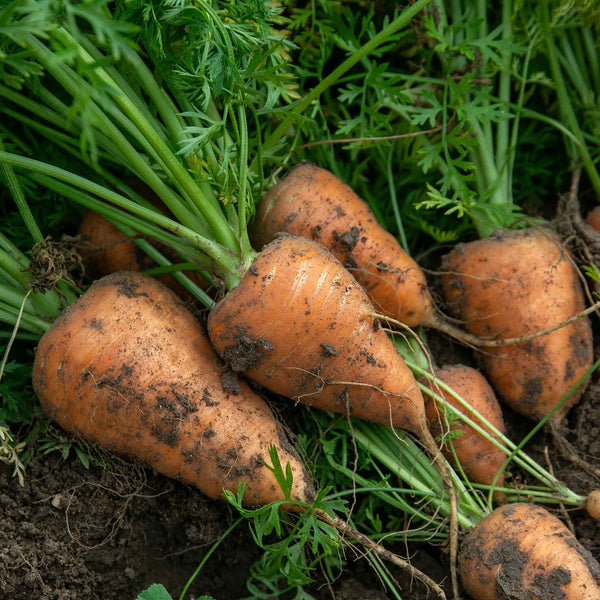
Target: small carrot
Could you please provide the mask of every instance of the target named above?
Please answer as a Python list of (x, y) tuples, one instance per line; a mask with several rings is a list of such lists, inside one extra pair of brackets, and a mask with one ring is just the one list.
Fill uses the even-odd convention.
[[(98, 213), (89, 209), (84, 215), (79, 225), (77, 233), (82, 239), (79, 252), (82, 257), (87, 273), (94, 279), (119, 271), (146, 271), (157, 267), (156, 263), (129, 237)], [(131, 180), (126, 183), (138, 194), (145, 198), (158, 210), (162, 212), (166, 209), (150, 188), (139, 182)], [(187, 291), (173, 276), (167, 273), (160, 273), (155, 277), (186, 301), (193, 298)], [(210, 287), (209, 281), (197, 270), (182, 271), (200, 288), (206, 290)], [(171, 248), (153, 239), (150, 243), (161, 250), (165, 255), (174, 262), (178, 261), (177, 257)]]
[(107, 220), (96, 212), (90, 210), (86, 212), (79, 225), (77, 233), (81, 236), (82, 242), (80, 251), (87, 273), (94, 279), (119, 271), (143, 271), (155, 266), (149, 257), (137, 247), (135, 243)]
[[(585, 307), (582, 289), (577, 270), (557, 236), (549, 230), (528, 229), (519, 231), (498, 232), (488, 238), (456, 246), (445, 258), (443, 265), (443, 288), (449, 306), (464, 321), (469, 331), (477, 336), (500, 339), (515, 338), (549, 329), (580, 313)], [(489, 379), (499, 398), (524, 415), (538, 420), (550, 413), (592, 366), (593, 354), (591, 324), (589, 318), (583, 317), (550, 333), (515, 344), (484, 348), (481, 355)], [(571, 393), (560, 409), (552, 415), (557, 423), (579, 399), (584, 389), (583, 385)]]
[[(459, 419), (452, 419), (447, 423), (438, 403), (432, 398), (425, 395), (425, 408), (430, 427), (434, 435), (449, 436), (449, 441), (443, 443), (442, 451), (452, 461), (455, 454), (466, 475), (473, 481), (487, 485), (503, 486), (504, 474), (501, 470), (506, 459), (505, 453), (473, 428)], [(501, 409), (493, 390), (483, 375), (475, 369), (464, 365), (448, 365), (435, 370), (435, 378), (448, 386), (501, 433), (505, 434), (505, 427)], [(425, 385), (435, 393), (440, 395), (447, 403), (469, 416), (467, 411), (452, 394), (441, 388), (434, 380), (422, 378)], [(497, 491), (494, 497), (501, 502), (505, 495)], [(488, 430), (488, 434), (494, 438), (494, 433)], [(485, 431), (487, 426), (479, 423)]]
[(590, 226), (595, 230), (600, 232), (600, 206), (596, 206), (591, 210), (588, 213), (585, 220), (585, 223)]
[(246, 482), (245, 499), (250, 504), (263, 504), (285, 498), (271, 471), (265, 467), (270, 445), (275, 445), (282, 464), (290, 463), (293, 476), (292, 500), (308, 501), (313, 495), (312, 484), (301, 462), (266, 403), (252, 391), (246, 383), (231, 376), (217, 358), (201, 326), (171, 291), (155, 280), (142, 274), (120, 272), (100, 279), (53, 323), (38, 344), (33, 369), (33, 386), (46, 414), (64, 428), (102, 446), (140, 460), (166, 475), (195, 486), (212, 498), (222, 497), (223, 488), (236, 493), (239, 483)]
[(515, 503), (498, 508), (480, 522), (466, 537), (462, 543), (459, 559), (460, 578), (465, 589), (475, 600), (600, 600), (600, 565), (561, 521), (542, 507), (524, 503)]

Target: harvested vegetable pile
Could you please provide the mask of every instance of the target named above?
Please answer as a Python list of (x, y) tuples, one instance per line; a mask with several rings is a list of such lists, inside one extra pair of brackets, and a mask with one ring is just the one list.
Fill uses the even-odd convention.
[[(597, 375), (598, 272), (591, 211), (600, 196), (599, 11), (593, 5), (546, 0), (534, 6), (417, 0), (409, 5), (323, 1), (316, 3), (203, 0), (148, 4), (138, 0), (0, 0), (0, 173), (3, 215), (0, 243), (0, 460), (6, 467), (7, 492), (0, 499), (8, 511), (0, 584), (13, 598), (136, 597), (147, 600), (202, 597), (303, 598), (342, 597), (600, 600), (599, 454), (593, 429), (600, 421)], [(98, 489), (98, 535), (77, 502), (95, 503), (77, 490)], [(59, 563), (81, 572), (76, 589), (56, 574)], [(145, 538), (155, 569), (114, 550), (119, 544), (143, 559)], [(63, 528), (43, 525), (57, 509)], [(40, 486), (58, 472), (69, 483)], [(104, 576), (116, 567), (132, 584)], [(235, 582), (219, 567), (237, 564)], [(363, 573), (364, 588), (353, 582), (354, 568)], [(181, 498), (171, 519), (168, 515), (171, 498)], [(196, 500), (208, 508), (199, 514), (192, 509)]]

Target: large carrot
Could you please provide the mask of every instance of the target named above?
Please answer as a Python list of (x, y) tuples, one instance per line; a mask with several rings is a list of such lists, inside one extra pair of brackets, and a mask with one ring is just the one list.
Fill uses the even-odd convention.
[(446, 464), (428, 427), (423, 398), (413, 375), (376, 318), (367, 294), (354, 278), (326, 248), (312, 240), (285, 235), (268, 244), (254, 260), (241, 280), (209, 314), (208, 333), (217, 351), (234, 371), (242, 373), (271, 391), (310, 406), (400, 428), (414, 433), (430, 453), (446, 484), (453, 507), (450, 542), (451, 558), (456, 556), (456, 499)]
[(312, 497), (313, 488), (304, 467), (266, 403), (219, 363), (201, 326), (171, 291), (155, 280), (139, 273), (117, 273), (96, 281), (82, 297), (62, 313), (43, 336), (37, 348), (33, 370), (33, 385), (46, 414), (65, 429), (118, 452), (140, 460), (166, 475), (196, 486), (210, 497), (220, 498), (224, 488), (235, 493), (240, 483), (246, 482), (245, 500), (254, 505), (285, 499), (272, 473), (265, 465), (271, 444), (275, 445), (282, 464), (290, 463), (294, 482), (292, 500), (307, 501)]
[[(239, 485), (245, 483), (244, 502), (260, 505), (280, 501), (285, 509), (303, 512), (314, 498), (314, 488), (304, 466), (266, 403), (219, 362), (200, 325), (174, 294), (158, 281), (136, 272), (119, 272), (100, 279), (52, 324), (39, 343), (34, 363), (33, 384), (46, 414), (66, 429), (102, 446), (142, 461), (164, 474), (195, 486), (212, 498), (222, 498), (224, 489), (236, 493)], [(392, 562), (423, 582), (444, 599), (443, 591), (434, 581), (336, 516), (315, 507), (316, 517), (386, 561)], [(276, 449), (281, 464), (290, 466), (293, 484), (289, 497), (285, 496), (271, 471), (265, 464), (272, 447)]]
[(444, 321), (438, 313), (427, 286), (425, 275), (415, 260), (404, 251), (395, 237), (381, 226), (367, 204), (347, 185), (330, 172), (311, 163), (301, 163), (292, 169), (288, 174), (266, 193), (258, 205), (255, 218), (250, 227), (250, 235), (255, 246), (259, 248), (273, 240), (277, 233), (282, 232), (313, 239), (329, 249), (355, 277), (367, 292), (377, 312), (409, 326), (423, 325), (445, 331), (455, 337), (464, 338), (465, 334)]
[[(477, 336), (502, 339), (532, 336), (519, 343), (484, 348), (481, 354), (489, 379), (500, 398), (522, 414), (538, 420), (548, 414), (591, 367), (593, 359), (591, 325), (588, 318), (584, 317), (544, 335), (534, 337), (541, 332), (557, 326), (584, 310), (584, 298), (577, 270), (557, 236), (549, 230), (528, 229), (519, 231), (498, 232), (488, 238), (456, 246), (444, 259), (443, 287), (448, 303), (457, 315), (464, 320), (467, 328)], [(553, 416), (557, 423), (578, 400), (584, 389), (580, 385)]]
[(461, 580), (467, 592), (476, 600), (600, 600), (600, 565), (562, 522), (542, 507), (523, 503), (505, 505), (497, 509), (479, 523), (462, 542), (459, 564)]

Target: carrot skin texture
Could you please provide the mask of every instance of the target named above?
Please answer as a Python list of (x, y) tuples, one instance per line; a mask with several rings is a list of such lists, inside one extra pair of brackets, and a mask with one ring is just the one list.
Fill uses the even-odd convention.
[(307, 405), (405, 429), (421, 436), (427, 427), (421, 393), (411, 372), (373, 315), (373, 308), (365, 292), (348, 271), (321, 245), (305, 238), (281, 236), (266, 246), (254, 261), (240, 283), (211, 311), (208, 321), (208, 333), (218, 353), (236, 372), (241, 372), (271, 391)]
[(562, 522), (540, 506), (523, 503), (507, 504), (495, 510), (471, 531), (462, 542), (459, 560), (459, 572), (464, 589), (476, 600), (600, 600), (600, 565)]
[(433, 326), (436, 321), (433, 301), (428, 291), (425, 276), (417, 264), (402, 248), (396, 239), (379, 224), (367, 204), (348, 186), (327, 170), (302, 162), (265, 194), (258, 206), (255, 218), (250, 227), (251, 240), (257, 249), (273, 240), (278, 232), (310, 238), (327, 247), (354, 276), (366, 290), (376, 310), (383, 315), (394, 318), (411, 327), (421, 324)]
[[(585, 309), (583, 293), (576, 269), (554, 232), (527, 228), (521, 231), (497, 232), (488, 238), (456, 246), (444, 259), (442, 279), (445, 297), (452, 310), (464, 321), (468, 330), (477, 336), (500, 339), (512, 338), (550, 328)], [(481, 356), (489, 380), (500, 398), (520, 414), (536, 419), (545, 417), (591, 366), (593, 361), (591, 322), (584, 317), (551, 333), (525, 342), (483, 349)], [(584, 390), (582, 384), (553, 416), (557, 422), (576, 404)]]
[(38, 345), (33, 370), (33, 385), (47, 416), (64, 428), (104, 447), (144, 462), (161, 473), (197, 487), (212, 498), (222, 498), (223, 488), (236, 492), (239, 483), (246, 481), (245, 500), (252, 505), (285, 499), (272, 474), (262, 463), (269, 460), (269, 443), (276, 444), (282, 465), (290, 463), (294, 477), (293, 499), (305, 501), (312, 495), (312, 487), (302, 464), (267, 405), (242, 381), (224, 379), (226, 370), (217, 358), (202, 327), (174, 294), (158, 281), (139, 273), (121, 272), (100, 279), (55, 321)]
[[(459, 461), (467, 476), (473, 481), (487, 485), (491, 485), (502, 468), (506, 458), (504, 452), (464, 422), (457, 419), (450, 423), (450, 432), (460, 434), (452, 438), (452, 445)], [(465, 400), (500, 432), (505, 433), (505, 427), (500, 405), (490, 385), (482, 374), (475, 369), (462, 365), (448, 365), (436, 370), (434, 375)], [(444, 423), (444, 418), (437, 402), (425, 394), (425, 410), (432, 433), (437, 436), (446, 433), (448, 429)], [(469, 416), (467, 409), (463, 408), (455, 398), (429, 379), (422, 382), (439, 395), (449, 404)], [(444, 443), (441, 449), (449, 460), (453, 460), (453, 454), (449, 444)], [(500, 473), (495, 483), (496, 487), (502, 487), (504, 482), (504, 473)], [(501, 502), (505, 496), (497, 491), (494, 497)], [(474, 422), (479, 421), (473, 416)], [(488, 434), (493, 435), (489, 429)]]

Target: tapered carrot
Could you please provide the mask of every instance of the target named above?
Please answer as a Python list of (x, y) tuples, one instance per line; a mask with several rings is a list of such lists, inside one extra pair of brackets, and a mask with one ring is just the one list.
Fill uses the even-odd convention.
[(78, 233), (81, 237), (83, 243), (80, 251), (87, 273), (94, 279), (119, 271), (143, 271), (155, 266), (149, 256), (136, 246), (135, 242), (126, 236), (106, 219), (97, 213), (90, 210), (84, 216), (79, 224)]
[(597, 231), (600, 231), (600, 206), (597, 206), (590, 210), (586, 216), (585, 223), (590, 226)]
[(246, 482), (245, 500), (255, 505), (285, 499), (271, 471), (266, 468), (270, 444), (275, 444), (282, 464), (290, 463), (294, 482), (292, 500), (308, 501), (314, 491), (307, 473), (266, 403), (242, 381), (232, 377), (218, 360), (201, 326), (171, 291), (155, 280), (139, 273), (116, 273), (99, 280), (55, 321), (38, 345), (33, 370), (33, 385), (46, 414), (65, 429), (118, 452), (140, 460), (166, 475), (196, 486), (210, 497), (220, 498), (224, 488), (235, 493), (240, 483)]
[(421, 393), (412, 374), (373, 314), (373, 308), (366, 294), (350, 274), (325, 248), (307, 239), (286, 236), (279, 238), (263, 249), (239, 284), (210, 312), (207, 330), (217, 351), (235, 371), (242, 373), (274, 392), (308, 405), (408, 430), (420, 436), (428, 430)]
[(457, 501), (446, 465), (429, 430), (425, 414), (423, 397), (412, 373), (373, 314), (374, 310), (363, 288), (327, 249), (312, 240), (285, 235), (278, 238), (266, 246), (254, 260), (238, 285), (227, 294), (209, 314), (208, 333), (217, 351), (229, 366), (273, 392), (310, 406), (400, 428), (414, 433), (428, 450), (445, 481), (453, 508), (449, 551), (454, 562), (456, 555)]
[[(173, 293), (156, 280), (136, 272), (119, 272), (96, 281), (86, 293), (57, 319), (42, 338), (36, 352), (33, 374), (33, 384), (46, 414), (64, 428), (104, 447), (140, 460), (166, 475), (195, 486), (210, 497), (222, 498), (224, 489), (236, 493), (240, 483), (245, 483), (244, 501), (252, 505), (283, 501), (283, 509), (303, 512), (314, 498), (314, 488), (305, 468), (267, 404), (218, 360), (202, 328)], [(336, 516), (315, 507), (315, 515), (345, 537), (363, 545), (368, 551), (401, 568), (430, 587), (440, 597), (445, 597), (439, 585), (404, 560), (384, 548)], [(289, 498), (285, 496), (271, 471), (266, 467), (272, 445), (276, 448), (281, 464), (291, 469), (292, 486)]]
[[(584, 298), (577, 270), (557, 236), (549, 230), (527, 229), (519, 231), (499, 232), (485, 239), (458, 245), (443, 261), (443, 286), (448, 303), (473, 334), (487, 338), (508, 339), (543, 331), (558, 325), (584, 310)], [(515, 344), (484, 348), (481, 355), (489, 379), (500, 398), (522, 414), (539, 420), (549, 413), (591, 367), (593, 360), (591, 323), (586, 316), (549, 333)], [(558, 422), (581, 396), (585, 387), (581, 385), (552, 417)]]
[(368, 206), (353, 190), (330, 172), (313, 164), (301, 163), (267, 192), (258, 205), (254, 221), (250, 227), (250, 234), (255, 247), (259, 248), (273, 240), (277, 233), (282, 232), (315, 240), (330, 250), (354, 276), (367, 292), (376, 312), (410, 326), (422, 325), (445, 331), (455, 337), (464, 338), (466, 334), (448, 324), (437, 312), (423, 272), (415, 260), (404, 251), (394, 236), (381, 226)]

